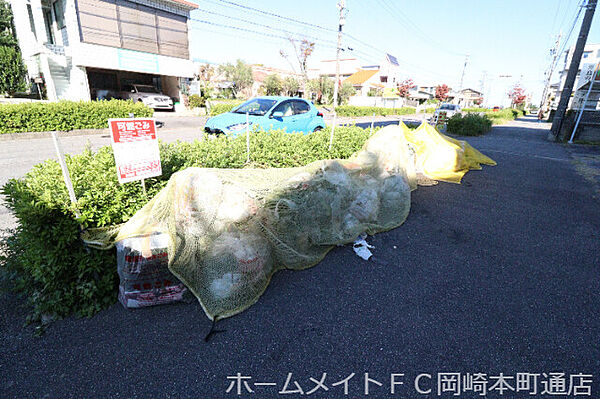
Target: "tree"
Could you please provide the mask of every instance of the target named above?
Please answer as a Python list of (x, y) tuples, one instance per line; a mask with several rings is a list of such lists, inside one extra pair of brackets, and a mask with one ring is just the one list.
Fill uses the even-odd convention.
[(16, 48), (5, 46), (0, 46), (0, 93), (4, 93), (10, 96), (14, 95), (15, 92), (26, 90), (25, 80), (27, 73), (27, 71), (23, 63), (20, 52)]
[(282, 90), (285, 96), (292, 96), (296, 94), (299, 90), (300, 88), (300, 84), (297, 79), (291, 76), (288, 76), (283, 80), (282, 85)]
[(518, 84), (517, 84), (507, 93), (509, 98), (511, 99), (511, 107), (516, 107), (518, 108), (523, 106), (525, 101), (527, 97), (525, 93), (525, 90)]
[(277, 74), (272, 74), (265, 77), (263, 84), (265, 91), (266, 95), (280, 95), (282, 90), (282, 82)]
[[(334, 88), (334, 80), (325, 76), (320, 76), (319, 78), (310, 80), (307, 84), (307, 89), (318, 104), (333, 104)], [(338, 95), (338, 104), (345, 104), (351, 96), (355, 94), (355, 89), (350, 83), (344, 83), (340, 88)]]
[(440, 85), (436, 86), (435, 91), (435, 98), (440, 101), (445, 101), (448, 97), (448, 93), (451, 89), (445, 84)]
[[(315, 43), (310, 41), (306, 39), (301, 40), (298, 44), (296, 39), (290, 38), (287, 40), (292, 44), (300, 72), (303, 77), (303, 83), (304, 97), (307, 97), (307, 86), (308, 82), (307, 63), (308, 59), (312, 54), (315, 47)], [(291, 67), (294, 72), (296, 71), (292, 62), (290, 62), (288, 54), (282, 49), (280, 51), (280, 55), (287, 60)]]
[(252, 71), (252, 67), (241, 60), (238, 59), (235, 64), (227, 63), (219, 66), (219, 72), (224, 74), (226, 79), (231, 82), (234, 96), (238, 96), (244, 90), (252, 86), (254, 82)]
[(407, 99), (410, 93), (410, 90), (416, 87), (412, 79), (408, 78), (403, 81), (404, 82), (399, 82), (398, 85), (397, 84), (399, 96)]
[(0, 93), (12, 96), (16, 92), (26, 90), (25, 80), (27, 75), (27, 71), (24, 65), (15, 35), (12, 11), (9, 5), (4, 0), (0, 0)]
[(13, 16), (12, 11), (9, 4), (4, 0), (0, 0), (0, 46), (7, 46), (17, 48), (18, 44), (16, 39)]

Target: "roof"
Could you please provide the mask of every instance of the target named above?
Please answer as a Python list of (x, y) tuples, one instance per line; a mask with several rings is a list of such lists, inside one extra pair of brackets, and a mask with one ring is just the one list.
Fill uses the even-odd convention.
[(378, 70), (359, 70), (344, 80), (344, 83), (349, 83), (355, 85), (359, 85), (364, 83), (377, 73), (380, 71)]
[(192, 2), (184, 0), (165, 0), (168, 2), (175, 3), (178, 5), (186, 7), (186, 8), (195, 9), (199, 8), (200, 7), (196, 4)]
[(399, 66), (399, 65), (398, 61), (396, 57), (390, 54), (386, 54), (386, 57), (390, 64), (397, 66)]

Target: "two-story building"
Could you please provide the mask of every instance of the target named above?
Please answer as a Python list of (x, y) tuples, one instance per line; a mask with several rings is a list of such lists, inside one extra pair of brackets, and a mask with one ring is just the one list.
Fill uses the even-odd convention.
[(99, 98), (109, 98), (120, 92), (124, 86), (132, 84), (145, 84), (154, 86), (165, 94), (175, 98), (179, 98), (179, 78), (193, 78), (194, 67), (189, 55), (189, 23), (190, 11), (198, 7), (195, 3), (184, 0), (9, 0), (14, 16), (15, 26), (20, 48), (31, 78), (43, 78), (49, 100), (87, 100)]

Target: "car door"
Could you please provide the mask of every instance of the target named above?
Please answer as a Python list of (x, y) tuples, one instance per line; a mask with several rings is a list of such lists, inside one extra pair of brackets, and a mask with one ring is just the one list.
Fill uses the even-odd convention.
[[(271, 112), (270, 117), (271, 128), (274, 130), (281, 130), (285, 129), (287, 133), (290, 132), (296, 131), (294, 110), (293, 106), (292, 101), (286, 100), (277, 105)], [(276, 117), (272, 116), (277, 112), (281, 112), (284, 116)]]
[(311, 107), (306, 101), (302, 100), (293, 100), (294, 115), (293, 122), (295, 126), (295, 131), (307, 133), (308, 131), (308, 127), (313, 116), (311, 112)]

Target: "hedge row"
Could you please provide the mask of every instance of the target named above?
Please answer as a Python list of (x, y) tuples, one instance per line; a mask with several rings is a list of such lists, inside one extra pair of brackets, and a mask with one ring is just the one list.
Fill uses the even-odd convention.
[(340, 106), (336, 108), (336, 112), (338, 116), (352, 117), (367, 116), (372, 116), (373, 114), (381, 116), (395, 115), (399, 115), (416, 114), (416, 109), (411, 107), (393, 108), (372, 107), (356, 106)]
[(447, 133), (469, 136), (479, 136), (491, 130), (492, 125), (492, 121), (484, 114), (467, 113), (466, 115), (454, 114), (447, 122)]
[[(26, 296), (33, 307), (32, 320), (38, 320), (44, 314), (60, 317), (71, 314), (90, 315), (115, 302), (118, 282), (115, 253), (86, 248), (79, 238), (79, 222), (86, 228), (109, 226), (125, 222), (163, 187), (174, 172), (193, 166), (220, 168), (242, 168), (246, 160), (246, 136), (235, 138), (221, 137), (188, 143), (160, 144), (163, 176), (146, 180), (147, 195), (143, 194), (140, 183), (118, 184), (112, 148), (105, 147), (94, 153), (89, 150), (67, 159), (81, 216), (77, 221), (69, 200), (58, 162), (50, 160), (36, 166), (23, 178), (10, 180), (2, 189), (7, 205), (18, 219), (18, 229), (3, 243), (4, 248), (0, 248), (0, 267), (11, 277), (12, 285)], [(319, 159), (346, 158), (359, 149), (369, 137), (369, 131), (354, 127), (337, 127), (332, 152), (328, 151), (329, 129), (307, 135), (281, 132), (256, 132), (251, 139), (251, 159), (256, 167), (287, 167), (300, 166)]]
[(230, 111), (235, 107), (241, 104), (243, 102), (236, 101), (238, 102), (227, 102), (211, 103), (210, 108), (210, 116), (214, 116), (225, 113)]
[(485, 108), (464, 108), (462, 113), (473, 113), (482, 114), (486, 116), (491, 120), (493, 125), (502, 124), (515, 119), (523, 114), (521, 110), (514, 109), (510, 108), (503, 109), (495, 111), (491, 109)]
[(153, 115), (153, 110), (147, 107), (143, 103), (112, 99), (114, 100), (90, 101), (82, 101), (78, 102), (68, 101), (42, 103), (0, 104), (0, 134), (7, 133), (52, 131), (67, 131), (77, 129), (85, 129), (108, 128), (107, 122), (108, 118), (126, 118), (131, 112), (136, 117), (149, 117)]

